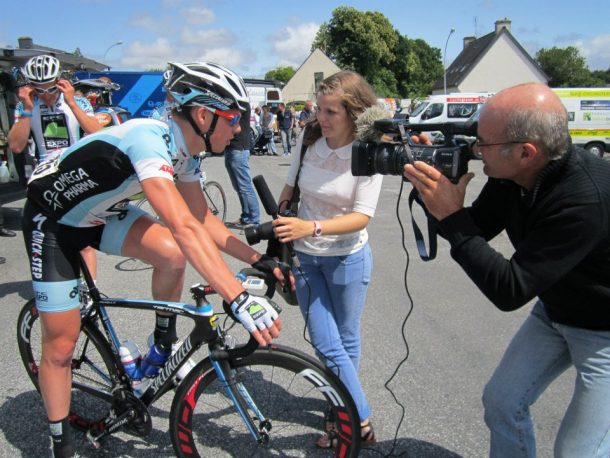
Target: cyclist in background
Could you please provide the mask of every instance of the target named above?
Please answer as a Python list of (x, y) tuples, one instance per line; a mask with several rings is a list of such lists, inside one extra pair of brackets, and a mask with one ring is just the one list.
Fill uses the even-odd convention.
[[(170, 64), (165, 79), (166, 90), (173, 100), (169, 106), (167, 123), (151, 119), (135, 119), (87, 137), (36, 169), (29, 184), (28, 197), (24, 210), (24, 236), (29, 257), (34, 290), (43, 328), (43, 349), (39, 377), (41, 391), (50, 424), (55, 457), (74, 456), (75, 447), (67, 419), (70, 401), (70, 361), (80, 330), (79, 300), (74, 294), (79, 276), (79, 250), (90, 245), (111, 254), (133, 257), (153, 265), (152, 296), (159, 301), (180, 301), (187, 261), (227, 300), (239, 321), (263, 346), (279, 335), (281, 325), (275, 305), (266, 298), (249, 296), (221, 257), (220, 250), (283, 280), (278, 263), (243, 243), (209, 211), (199, 181), (200, 175), (198, 153), (203, 150), (221, 153), (240, 129), (238, 121), (249, 99), (242, 79), (232, 71), (212, 63)], [(169, 356), (172, 345), (177, 341), (175, 316), (157, 314), (154, 335), (154, 351), (161, 351), (165, 359), (159, 360), (152, 348), (144, 360), (161, 366)], [(129, 204), (129, 197), (142, 190), (161, 221)]]
[[(93, 107), (85, 97), (75, 96), (75, 89), (69, 81), (61, 78), (61, 67), (58, 59), (50, 55), (39, 55), (28, 60), (21, 70), (22, 75), (28, 83), (20, 87), (18, 93), (19, 101), (16, 108), (14, 124), (8, 134), (9, 147), (15, 155), (21, 153), (26, 149), (30, 135), (34, 138), (39, 163), (59, 153), (80, 139), (81, 128), (86, 135), (96, 132), (102, 127), (94, 116)], [(97, 267), (95, 249), (87, 247), (81, 252), (93, 277), (97, 278)]]

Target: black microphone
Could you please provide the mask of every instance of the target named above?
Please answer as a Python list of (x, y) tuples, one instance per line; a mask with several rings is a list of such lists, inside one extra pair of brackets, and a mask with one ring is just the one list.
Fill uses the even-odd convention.
[(278, 206), (263, 176), (259, 175), (252, 179), (254, 186), (265, 209), (266, 213), (276, 220), (279, 211)]

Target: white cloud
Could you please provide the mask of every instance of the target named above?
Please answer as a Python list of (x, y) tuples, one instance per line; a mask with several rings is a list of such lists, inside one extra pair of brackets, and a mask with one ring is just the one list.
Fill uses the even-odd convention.
[(129, 22), (132, 26), (146, 29), (151, 30), (160, 30), (159, 22), (153, 17), (145, 13), (139, 12), (134, 13)]
[(126, 49), (121, 60), (121, 66), (137, 69), (144, 69), (157, 68), (161, 69), (166, 67), (168, 61), (173, 60), (178, 60), (173, 47), (166, 38), (160, 37), (151, 43), (147, 43), (138, 41), (131, 43)]
[(586, 59), (590, 70), (606, 70), (610, 68), (610, 34), (595, 37), (589, 40), (577, 40), (573, 45), (579, 49), (581, 53)]
[(230, 46), (234, 44), (237, 40), (235, 35), (230, 31), (226, 29), (219, 29), (197, 30), (186, 29), (181, 32), (181, 42), (187, 45), (194, 45), (205, 49)]
[(213, 11), (209, 9), (205, 8), (201, 8), (191, 7), (181, 11), (182, 15), (186, 18), (187, 22), (193, 24), (206, 24), (211, 23), (215, 21), (215, 15)]
[(207, 50), (198, 56), (197, 60), (215, 62), (227, 67), (234, 69), (250, 62), (251, 62), (252, 58), (251, 54), (234, 48), (216, 48)]
[(311, 22), (294, 27), (289, 26), (282, 29), (278, 32), (269, 37), (269, 41), (273, 50), (278, 54), (280, 61), (297, 68), (303, 62), (310, 52), (311, 45), (319, 28), (319, 24)]

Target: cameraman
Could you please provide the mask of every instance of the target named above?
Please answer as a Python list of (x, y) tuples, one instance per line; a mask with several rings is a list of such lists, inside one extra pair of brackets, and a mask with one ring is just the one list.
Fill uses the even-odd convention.
[[(573, 364), (576, 370), (575, 388), (555, 442), (555, 457), (609, 457), (610, 450), (610, 269), (610, 164), (571, 144), (567, 124), (567, 113), (558, 97), (545, 84), (527, 83), (503, 90), (490, 99), (483, 108), (480, 118), (476, 145), (482, 154), (485, 174), (490, 178), (470, 208), (463, 207), (466, 186), (474, 175), (466, 173), (455, 186), (437, 170), (421, 162), (404, 166), (405, 175), (419, 192), (428, 210), (438, 221), (440, 230), (451, 244), (451, 254), (485, 295), (502, 311), (512, 311), (539, 297), (531, 313), (513, 339), (483, 393), (486, 423), (490, 430), (490, 457), (536, 457), (534, 430), (529, 409), (550, 383)], [(505, 229), (515, 248), (514, 254), (507, 260), (487, 243)]]

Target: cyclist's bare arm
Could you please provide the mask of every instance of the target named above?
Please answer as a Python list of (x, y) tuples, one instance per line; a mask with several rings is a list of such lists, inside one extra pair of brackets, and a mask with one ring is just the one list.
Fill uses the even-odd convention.
[[(178, 182), (175, 184), (194, 215), (203, 215), (200, 219), (218, 247), (223, 252), (233, 257), (251, 265), (260, 260), (262, 255), (239, 239), (233, 232), (226, 228), (223, 222), (213, 214), (209, 209), (202, 190), (198, 182)], [(277, 267), (273, 272), (277, 280), (284, 286), (286, 280), (281, 270)], [(295, 280), (291, 273), (289, 282), (293, 290), (295, 289)]]
[[(193, 214), (172, 180), (161, 178), (150, 178), (142, 181), (142, 188), (148, 200), (157, 214), (168, 228), (187, 260), (195, 269), (226, 301), (230, 303), (243, 293), (244, 289), (224, 261), (216, 244), (207, 229)], [(281, 322), (279, 318), (264, 330), (252, 330), (252, 334), (261, 345), (269, 343), (271, 339), (278, 336), (281, 328)]]
[(178, 190), (188, 205), (193, 215), (203, 215), (197, 216), (220, 250), (225, 253), (248, 264), (252, 264), (260, 259), (261, 254), (240, 240), (233, 232), (226, 228), (223, 222), (213, 214), (209, 209), (199, 182), (178, 182), (176, 184)]

